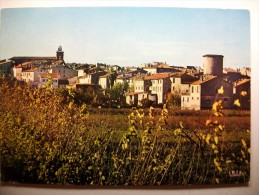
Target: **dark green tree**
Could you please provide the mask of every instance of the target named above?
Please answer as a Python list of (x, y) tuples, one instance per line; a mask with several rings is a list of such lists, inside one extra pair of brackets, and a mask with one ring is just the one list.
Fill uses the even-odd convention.
[(128, 90), (129, 86), (130, 85), (126, 82), (122, 83), (116, 83), (111, 89), (110, 93), (111, 97), (111, 101), (113, 102), (113, 106), (116, 105), (125, 105), (126, 103), (126, 93)]

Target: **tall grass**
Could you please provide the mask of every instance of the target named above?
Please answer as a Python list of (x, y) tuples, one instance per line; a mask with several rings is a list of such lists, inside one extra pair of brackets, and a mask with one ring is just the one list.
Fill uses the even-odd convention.
[(60, 91), (49, 88), (39, 89), (20, 84), (13, 80), (2, 79), (0, 86), (0, 114), (1, 179), (5, 182), (39, 183), (56, 184), (97, 185), (173, 185), (231, 183), (246, 183), (249, 179), (249, 158), (250, 154), (249, 143), (250, 138), (249, 129), (249, 116), (236, 113), (226, 118), (219, 101), (213, 111), (205, 111), (200, 113), (211, 113), (204, 115), (197, 115), (192, 111), (189, 118), (183, 111), (168, 110), (165, 105), (163, 109), (134, 109), (130, 110), (124, 109), (96, 109), (90, 108), (85, 105), (77, 105), (74, 101), (72, 91), (68, 91), (66, 98)]

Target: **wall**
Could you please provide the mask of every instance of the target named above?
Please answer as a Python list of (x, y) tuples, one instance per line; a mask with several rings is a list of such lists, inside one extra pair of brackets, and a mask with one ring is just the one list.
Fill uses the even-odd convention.
[(51, 68), (50, 73), (58, 73), (60, 79), (67, 79), (73, 77), (78, 76), (78, 72), (75, 70), (71, 69), (67, 67), (62, 66), (59, 66)]
[[(201, 91), (201, 108), (211, 108), (213, 104), (215, 101), (216, 100), (222, 99), (224, 108), (232, 108), (233, 106), (233, 85), (219, 78), (215, 78), (213, 79), (208, 81), (202, 84)], [(224, 93), (222, 94), (218, 94), (218, 89), (220, 88), (223, 87)]]

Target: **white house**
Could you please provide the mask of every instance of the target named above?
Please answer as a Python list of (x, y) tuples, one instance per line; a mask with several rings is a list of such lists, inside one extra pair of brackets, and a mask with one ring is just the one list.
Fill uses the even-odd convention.
[(129, 105), (133, 105), (138, 106), (136, 105), (141, 105), (141, 101), (145, 99), (148, 99), (149, 95), (148, 93), (142, 92), (130, 92), (126, 94), (126, 103)]
[(52, 79), (52, 88), (58, 88), (58, 79), (59, 81), (58, 74), (56, 73), (41, 73), (39, 76), (39, 87), (45, 87), (45, 86), (49, 79)]
[(174, 93), (174, 92), (182, 94), (183, 93), (187, 93), (189, 92), (191, 83), (197, 80), (198, 80), (198, 78), (190, 75), (186, 73), (182, 72), (175, 72), (177, 73), (172, 73), (170, 74), (171, 86), (171, 92)]
[(171, 91), (171, 87), (170, 74), (166, 73), (159, 73), (161, 74), (157, 74), (150, 76), (145, 77), (144, 80), (149, 81), (151, 81), (151, 85), (149, 88), (150, 92), (149, 99), (152, 101), (157, 101), (157, 104), (162, 104), (165, 102), (166, 98), (166, 94)]
[(99, 77), (99, 84), (102, 88), (103, 89), (109, 89), (110, 87), (109, 75), (107, 74), (105, 75), (103, 75)]
[[(40, 80), (39, 75), (43, 73), (47, 73), (48, 71), (48, 69), (42, 68), (35, 68), (33, 69), (25, 70), (21, 72), (21, 80), (26, 81), (24, 82), (29, 82), (31, 86), (37, 86), (39, 84)], [(17, 75), (17, 72), (16, 73)]]
[(78, 75), (76, 76), (80, 77), (85, 76), (85, 74), (84, 69), (79, 69), (78, 71), (77, 69)]
[(106, 74), (107, 73), (103, 71), (99, 71), (99, 72), (88, 74), (87, 74), (84, 76), (77, 78), (79, 79), (79, 83), (82, 84), (94, 84), (98, 85), (99, 84), (99, 80), (100, 76), (102, 76)]
[(129, 75), (121, 74), (119, 75), (118, 75), (115, 81), (115, 84), (119, 83), (123, 84), (125, 82), (129, 83), (130, 81), (131, 76)]
[(13, 69), (13, 75), (17, 80), (21, 80), (22, 66), (20, 65), (16, 66), (14, 66)]

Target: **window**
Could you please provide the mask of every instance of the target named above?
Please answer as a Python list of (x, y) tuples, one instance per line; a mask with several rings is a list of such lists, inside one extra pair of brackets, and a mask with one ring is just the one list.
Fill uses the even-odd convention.
[(194, 100), (194, 97), (192, 97), (192, 100)]
[(173, 78), (173, 83), (175, 83), (175, 78)]
[(197, 86), (197, 93), (199, 93), (199, 86)]
[(42, 82), (45, 82), (45, 79), (42, 79)]
[(199, 100), (199, 97), (197, 97), (197, 100)]
[(189, 102), (189, 97), (187, 97), (187, 102)]
[(192, 86), (192, 94), (194, 91), (194, 86)]

